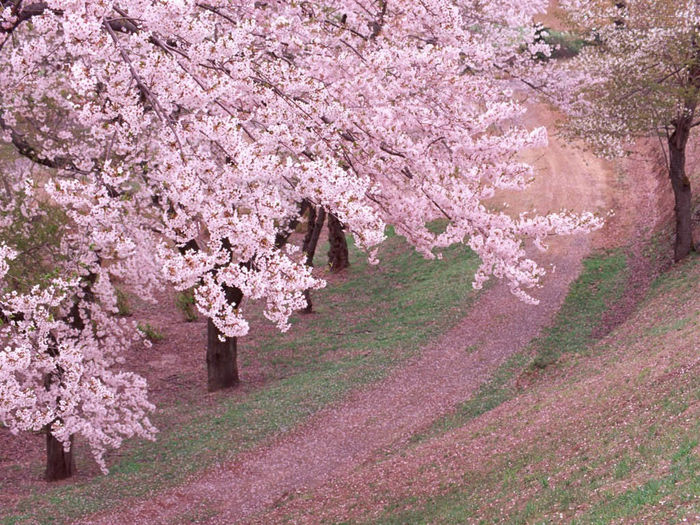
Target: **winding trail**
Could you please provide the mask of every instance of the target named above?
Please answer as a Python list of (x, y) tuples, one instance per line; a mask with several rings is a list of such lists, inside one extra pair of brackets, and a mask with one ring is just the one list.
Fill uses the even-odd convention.
[[(545, 265), (554, 264), (557, 270), (549, 273), (539, 294), (540, 305), (526, 305), (511, 295), (506, 285), (499, 283), (482, 293), (461, 322), (422, 350), (420, 354), (381, 382), (351, 394), (343, 401), (319, 412), (298, 427), (257, 448), (240, 455), (236, 461), (205, 472), (189, 483), (124, 509), (92, 517), (88, 523), (151, 524), (177, 523), (187, 515), (210, 516), (212, 523), (230, 524), (252, 519), (289, 493), (312, 488), (349, 473), (360, 464), (371, 461), (377, 453), (405, 440), (471, 396), (502, 362), (529, 343), (551, 320), (565, 298), (569, 285), (579, 274), (582, 260), (589, 251), (592, 241), (589, 235), (554, 240), (548, 252), (536, 258)], [(517, 195), (515, 210), (535, 207), (539, 210), (569, 209), (603, 211), (612, 204), (614, 174), (608, 164), (552, 139), (547, 149), (528, 153), (528, 159), (538, 167), (539, 178), (526, 193), (509, 195), (510, 200)], [(554, 117), (542, 108), (536, 108), (526, 123), (549, 124)]]

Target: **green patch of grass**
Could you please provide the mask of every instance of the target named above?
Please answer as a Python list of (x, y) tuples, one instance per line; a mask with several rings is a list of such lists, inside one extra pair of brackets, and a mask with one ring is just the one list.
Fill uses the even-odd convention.
[(378, 266), (370, 266), (364, 258), (357, 258), (347, 271), (347, 280), (328, 289), (313, 292), (316, 314), (311, 322), (291, 337), (286, 334), (278, 334), (269, 338), (256, 348), (256, 353), (287, 371), (291, 368), (302, 369), (317, 366), (320, 359), (328, 359), (337, 351), (354, 352), (365, 350), (373, 353), (393, 349), (403, 358), (426, 340), (426, 334), (438, 334), (446, 319), (453, 323), (464, 311), (456, 307), (470, 291), (471, 284), (478, 261), (466, 248), (455, 247), (445, 251), (443, 261), (428, 261), (412, 250), (405, 249), (403, 240), (391, 235), (384, 250), (392, 254)]
[(622, 251), (617, 250), (591, 256), (584, 260), (582, 273), (572, 285), (561, 309), (557, 314), (553, 325), (533, 342), (536, 355), (531, 364), (533, 368), (542, 369), (556, 362), (563, 353), (578, 353), (587, 348), (595, 339), (595, 332), (600, 325), (607, 308), (623, 295), (627, 281), (627, 259)]
[(590, 42), (573, 33), (566, 31), (560, 31), (547, 27), (543, 27), (538, 32), (536, 36), (536, 41), (543, 42), (550, 46), (551, 50), (549, 57), (547, 57), (543, 54), (537, 54), (536, 58), (540, 60), (559, 59), (573, 58), (579, 54), (586, 45), (590, 45)]
[(564, 31), (564, 32), (555, 30), (550, 28), (546, 30), (548, 34), (545, 38), (545, 40), (553, 49), (551, 58), (570, 58), (578, 55), (585, 46), (590, 44), (587, 41), (572, 33)]
[(614, 478), (618, 480), (623, 479), (628, 477), (633, 467), (633, 463), (629, 456), (630, 455), (625, 454), (620, 461), (616, 464), (614, 472)]
[(474, 397), (456, 407), (454, 411), (439, 419), (426, 431), (412, 436), (412, 441), (417, 442), (464, 425), (469, 421), (513, 398), (517, 392), (512, 380), (524, 372), (529, 362), (532, 368), (543, 368), (555, 362), (563, 352), (581, 352), (595, 340), (594, 331), (599, 325), (610, 303), (621, 296), (627, 281), (627, 265), (625, 255), (619, 251), (612, 251), (592, 255), (584, 260), (581, 274), (572, 285), (561, 309), (550, 326), (523, 351), (510, 356), (482, 386)]
[[(466, 493), (454, 491), (444, 495), (432, 497), (422, 502), (418, 502), (414, 499), (400, 504), (395, 503), (387, 505), (382, 516), (371, 522), (377, 525), (426, 525), (436, 523), (465, 523), (476, 514), (479, 505)], [(476, 483), (482, 479), (484, 475), (477, 475), (473, 478)]]
[(582, 523), (605, 524), (620, 520), (633, 518), (650, 507), (659, 505), (662, 499), (670, 499), (675, 506), (696, 500), (700, 495), (700, 461), (695, 451), (698, 445), (697, 437), (692, 438), (688, 437), (682, 441), (680, 445), (671, 457), (671, 465), (669, 474), (659, 478), (650, 479), (637, 487), (616, 495), (609, 495), (604, 502), (597, 504), (582, 518), (573, 523)]
[[(478, 471), (470, 471), (463, 473), (464, 486), (450, 485), (442, 493), (420, 501), (413, 497), (403, 501), (392, 501), (385, 506), (383, 514), (378, 519), (372, 519), (370, 523), (385, 525), (422, 524), (450, 524), (472, 522), (479, 512), (484, 500), (479, 496), (479, 490), (485, 487), (503, 492), (510, 490), (515, 479), (530, 464), (541, 461), (541, 456), (526, 454), (512, 461), (500, 456), (496, 460), (503, 461), (502, 468), (492, 470), (488, 472)], [(387, 495), (387, 499), (391, 499), (391, 495)], [(517, 520), (509, 523), (519, 523)]]
[(155, 443), (132, 443), (121, 450), (121, 458), (112, 462), (109, 475), (39, 491), (25, 499), (14, 509), (0, 509), (2, 523), (52, 522), (63, 523), (118, 505), (126, 499), (146, 497), (154, 492), (181, 482), (189, 475), (214, 464), (233, 460), (237, 454), (279, 433), (290, 429), (328, 404), (338, 400), (352, 389), (381, 379), (399, 364), (416, 353), (429, 339), (443, 332), (464, 315), (464, 310), (476, 294), (470, 286), (479, 261), (472, 252), (462, 246), (446, 250), (442, 261), (429, 261), (417, 254), (399, 238), (391, 235), (384, 250), (391, 254), (378, 266), (369, 266), (350, 242), (353, 263), (342, 283), (314, 292), (315, 315), (294, 319), (292, 329), (288, 333), (274, 335), (254, 345), (242, 340), (241, 351), (272, 364), (269, 381), (265, 386), (248, 394), (222, 394), (213, 407), (184, 402), (162, 408), (155, 418), (156, 425), (176, 414), (183, 423), (177, 428), (165, 428)]
[(198, 320), (197, 311), (195, 305), (195, 301), (193, 289), (189, 289), (178, 293), (175, 295), (175, 306), (184, 314), (186, 322), (194, 322)]
[[(638, 487), (617, 494), (601, 490), (615, 481), (627, 478), (633, 471), (634, 463), (628, 456), (617, 463), (612, 474), (582, 465), (583, 458), (577, 456), (563, 461), (556, 449), (556, 443), (533, 443), (528, 450), (507, 455), (503, 454), (486, 459), (483, 469), (478, 472), (465, 472), (460, 483), (441, 493), (422, 499), (414, 497), (397, 501), (386, 495), (388, 502), (381, 517), (358, 523), (403, 524), (504, 523), (516, 524), (549, 523), (556, 516), (556, 523), (568, 522), (575, 508), (590, 507), (584, 516), (570, 522), (578, 524), (605, 524), (627, 519), (636, 523), (647, 522), (662, 523), (663, 519), (648, 521), (632, 519), (664, 500), (672, 506), (682, 506), (696, 501), (700, 492), (700, 462), (696, 453), (698, 425), (692, 429), (667, 428), (663, 436), (655, 440), (654, 458), (647, 457), (647, 468), (653, 468), (670, 459), (669, 474), (642, 482)], [(532, 494), (519, 508), (505, 512), (506, 502), (526, 490)], [(542, 464), (554, 465), (548, 471), (541, 471)], [(568, 472), (562, 480), (561, 472)], [(602, 448), (600, 454), (608, 454)]]
[(677, 264), (668, 271), (658, 277), (651, 285), (652, 297), (662, 294), (669, 296), (678, 302), (683, 302), (690, 296), (695, 293), (696, 275), (696, 271), (700, 263), (700, 253), (692, 252), (681, 264)]
[(137, 328), (149, 341), (153, 342), (157, 342), (162, 341), (164, 337), (163, 333), (149, 323), (138, 323)]
[(130, 304), (128, 294), (119, 287), (115, 287), (116, 293), (118, 314), (119, 316), (126, 317), (133, 315)]

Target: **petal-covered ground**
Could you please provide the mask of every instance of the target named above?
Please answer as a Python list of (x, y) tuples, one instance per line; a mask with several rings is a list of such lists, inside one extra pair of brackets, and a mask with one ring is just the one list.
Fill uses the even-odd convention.
[(696, 336), (700, 325), (700, 298), (697, 284), (700, 273), (700, 258), (695, 256), (663, 278), (640, 310), (603, 340), (583, 359), (564, 359), (556, 373), (548, 374), (518, 397), (458, 428), (416, 445), (404, 446), (375, 462), (367, 463), (321, 487), (288, 495), (274, 510), (256, 515), (254, 523), (490, 523), (595, 522), (653, 523), (696, 522), (700, 517), (700, 459), (697, 454), (700, 417), (700, 342)]

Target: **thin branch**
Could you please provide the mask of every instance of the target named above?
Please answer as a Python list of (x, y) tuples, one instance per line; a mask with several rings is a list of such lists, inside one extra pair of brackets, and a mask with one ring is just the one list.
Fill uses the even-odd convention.
[(166, 124), (173, 134), (179, 148), (181, 157), (185, 158), (183, 145), (172, 121), (165, 113), (159, 101), (144, 82), (136, 70), (130, 57), (124, 48), (120, 45), (119, 40), (112, 26), (105, 20), (103, 24), (114, 43), (120, 55), (128, 67), (132, 77), (137, 84), (138, 88), (151, 103), (160, 120)]
[(59, 157), (51, 158), (43, 156), (37, 149), (28, 142), (24, 136), (11, 126), (8, 125), (0, 115), (0, 128), (10, 133), (11, 141), (17, 152), (22, 156), (29, 159), (36, 164), (53, 169), (61, 169), (71, 171), (76, 173), (85, 174), (89, 172), (79, 169), (71, 159), (64, 157)]

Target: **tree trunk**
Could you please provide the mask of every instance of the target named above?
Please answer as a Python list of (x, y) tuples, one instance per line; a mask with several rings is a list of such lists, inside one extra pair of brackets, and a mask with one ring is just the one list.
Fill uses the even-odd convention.
[[(225, 337), (223, 342), (218, 337), (222, 335), (211, 319), (208, 319), (207, 330), (207, 354), (206, 358), (208, 377), (208, 391), (211, 392), (236, 386), (240, 383), (237, 359), (237, 337)], [(235, 308), (239, 305), (243, 297), (242, 291), (237, 288), (225, 288), (227, 302)]]
[(210, 392), (233, 387), (238, 385), (240, 381), (238, 372), (237, 357), (237, 338), (224, 337), (224, 341), (219, 340), (220, 332), (216, 327), (211, 319), (208, 319), (207, 332), (208, 337), (206, 358), (208, 377), (208, 391)]
[(674, 133), (669, 137), (668, 143), (669, 149), (669, 174), (674, 194), (675, 201), (676, 235), (674, 251), (674, 260), (679, 261), (684, 258), (693, 250), (692, 235), (692, 197), (690, 181), (686, 173), (686, 148), (690, 133), (690, 121), (686, 119), (680, 119), (675, 125)]
[[(307, 266), (312, 267), (315, 253), (323, 226), (325, 221), (326, 215), (325, 209), (321, 207), (317, 212), (316, 208), (311, 207), (309, 217), (309, 227), (303, 243), (303, 251), (306, 255), (306, 262)], [(301, 312), (306, 313), (312, 313), (313, 309), (310, 290), (304, 290), (304, 296), (307, 302), (307, 307)]]
[(347, 243), (341, 222), (333, 214), (329, 214), (328, 225), (330, 247), (328, 253), (328, 263), (332, 272), (337, 272), (341, 271), (349, 266), (349, 257)]
[(47, 427), (45, 430), (46, 436), (46, 446), (47, 458), (45, 476), (45, 481), (56, 481), (66, 479), (71, 477), (76, 473), (75, 463), (72, 451), (72, 442), (67, 452), (62, 444), (52, 435)]
[[(76, 471), (71, 438), (67, 452), (63, 444), (50, 433), (50, 425), (47, 425), (44, 430), (46, 437), (46, 459), (45, 480), (49, 482), (67, 479), (73, 476)], [(68, 314), (67, 320), (73, 329), (81, 332), (85, 329), (85, 321), (80, 312), (81, 298), (74, 301)], [(83, 293), (82, 301), (91, 303), (94, 299), (92, 288), (96, 280), (97, 275), (91, 272), (85, 279), (81, 285)], [(54, 382), (61, 382), (65, 370), (58, 364), (56, 370), (44, 376), (44, 386), (48, 392)], [(53, 336), (51, 336), (51, 343), (48, 347), (48, 354), (55, 358), (59, 356), (60, 350)], [(60, 396), (55, 402), (60, 403)]]

